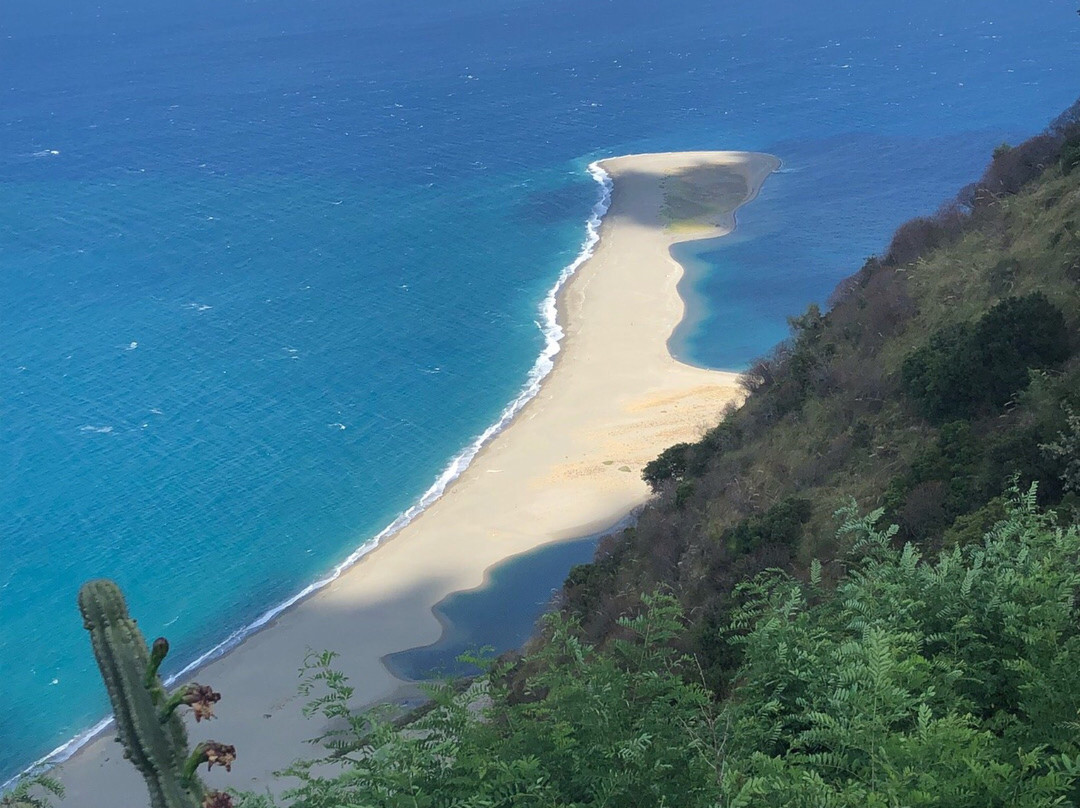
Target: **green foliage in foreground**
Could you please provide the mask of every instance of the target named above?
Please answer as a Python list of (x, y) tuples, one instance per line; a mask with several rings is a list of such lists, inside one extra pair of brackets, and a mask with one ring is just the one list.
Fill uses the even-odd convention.
[(0, 795), (0, 808), (53, 808), (53, 798), (63, 799), (65, 791), (61, 783), (47, 774), (40, 773), (34, 775), (21, 778), (11, 791)]
[(1080, 708), (1080, 646), (1075, 598), (1080, 590), (1080, 574), (1076, 562), (1080, 532), (1060, 529), (1035, 512), (1034, 490), (977, 545), (951, 550), (929, 564), (910, 543), (898, 551), (889, 544), (895, 530), (877, 531), (873, 519), (848, 519), (841, 531), (855, 536), (863, 557), (831, 593), (823, 593), (815, 579), (808, 585), (768, 572), (743, 588), (746, 601), (733, 623), (747, 632), (737, 639), (744, 649), (740, 686), (727, 713), (732, 740), (731, 754), (745, 777), (760, 783), (760, 805), (793, 806), (1036, 806), (1074, 803), (1079, 764), (1075, 722)]
[[(523, 661), (525, 692), (500, 671), (465, 694), (434, 688), (437, 708), (401, 732), (376, 716), (350, 713), (348, 683), (331, 669), (332, 655), (309, 659), (307, 692), (321, 692), (312, 709), (348, 728), (324, 740), (331, 754), (318, 761), (297, 764), (288, 773), (301, 781), (285, 798), (296, 808), (431, 806), (752, 806), (756, 808), (862, 806), (1022, 807), (1077, 804), (1080, 763), (1077, 716), (1080, 709), (1079, 531), (1062, 529), (1037, 511), (1033, 491), (1010, 504), (1007, 517), (978, 542), (926, 561), (913, 546), (893, 547), (894, 529), (879, 531), (875, 516), (859, 520), (848, 510), (841, 535), (854, 546), (853, 562), (832, 591), (823, 586), (817, 564), (807, 584), (772, 570), (743, 585), (727, 636), (743, 653), (732, 697), (719, 704), (702, 684), (693, 660), (669, 650), (684, 628), (677, 600), (662, 593), (645, 598), (642, 615), (621, 622), (620, 636), (602, 651), (578, 640), (573, 622), (551, 614), (542, 646)], [(266, 805), (268, 797), (247, 796), (242, 803), (249, 808)]]
[[(526, 663), (537, 668), (524, 700), (512, 698), (506, 679), (494, 671), (488, 682), (460, 695), (447, 686), (431, 689), (438, 707), (403, 731), (373, 714), (354, 716), (348, 711), (349, 686), (331, 667), (332, 654), (308, 659), (306, 690), (316, 683), (325, 686), (324, 694), (312, 704), (320, 716), (349, 724), (347, 729), (323, 740), (331, 754), (325, 759), (295, 765), (287, 774), (300, 777), (303, 785), (288, 795), (293, 806), (495, 806), (528, 805), (711, 806), (715, 753), (702, 741), (711, 701), (704, 687), (688, 683), (677, 673), (686, 662), (667, 647), (682, 628), (675, 600), (663, 595), (648, 598), (645, 615), (621, 623), (628, 636), (603, 654), (576, 639), (572, 625), (556, 615), (548, 616), (548, 641)], [(266, 799), (251, 797), (242, 804), (250, 808)]]

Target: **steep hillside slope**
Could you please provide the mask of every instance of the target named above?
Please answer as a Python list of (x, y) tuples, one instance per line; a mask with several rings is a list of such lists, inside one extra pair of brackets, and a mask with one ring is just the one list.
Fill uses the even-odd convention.
[(976, 537), (1003, 515), (1000, 495), (1014, 477), (1022, 488), (1037, 480), (1042, 506), (1074, 508), (1078, 493), (1075, 413), (1080, 411), (1080, 171), (1075, 169), (1080, 148), (1074, 110), (1055, 123), (1049, 132), (1015, 148), (1000, 147), (984, 177), (934, 216), (903, 225), (884, 256), (872, 258), (834, 292), (826, 314), (815, 305), (791, 321), (792, 337), (754, 365), (745, 377), (748, 399), (698, 442), (672, 447), (645, 470), (657, 494), (635, 527), (602, 543), (596, 563), (574, 569), (565, 586), (565, 611), (581, 620), (588, 639), (604, 640), (642, 593), (660, 585), (675, 593), (697, 630), (686, 648), (698, 654), (714, 686), (721, 687), (731, 651), (713, 641), (731, 609), (730, 593), (738, 582), (769, 566), (805, 574), (812, 558), (822, 559), (826, 577), (839, 573), (830, 562), (844, 549), (835, 538), (834, 511), (851, 496), (864, 511), (880, 507), (900, 528), (898, 540), (914, 540), (931, 549)]

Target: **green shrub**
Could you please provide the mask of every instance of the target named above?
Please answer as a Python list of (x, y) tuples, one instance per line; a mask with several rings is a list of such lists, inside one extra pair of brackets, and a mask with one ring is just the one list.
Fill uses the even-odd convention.
[(1080, 532), (1059, 530), (1036, 512), (1033, 491), (1011, 507), (1007, 518), (980, 541), (925, 561), (911, 544), (900, 550), (892, 548), (892, 531), (877, 530), (874, 517), (858, 520), (850, 512), (844, 529), (861, 550), (851, 560), (852, 572), (830, 593), (821, 588), (819, 567), (807, 586), (771, 571), (743, 587), (744, 604), (731, 622), (730, 637), (744, 650), (739, 685), (722, 717), (726, 731), (724, 796), (733, 803), (740, 789), (753, 788), (744, 804), (765, 808), (796, 806), (939, 806), (943, 808), (1076, 805), (1079, 748), (1074, 727), (1080, 701), (1075, 672), (1080, 666), (1078, 611)]
[(914, 403), (922, 415), (931, 421), (943, 421), (949, 417), (966, 415), (975, 405), (979, 391), (967, 382), (974, 360), (971, 327), (964, 323), (957, 323), (935, 332), (927, 345), (916, 350), (906, 358), (902, 366), (901, 381), (904, 392)]
[[(505, 676), (493, 675), (463, 693), (448, 685), (430, 687), (433, 708), (402, 732), (380, 712), (354, 713), (350, 703), (353, 689), (342, 674), (332, 668), (334, 654), (309, 654), (303, 669), (302, 693), (314, 698), (306, 711), (333, 728), (320, 739), (326, 755), (318, 760), (298, 762), (284, 773), (300, 780), (284, 797), (293, 808), (438, 808), (510, 808), (514, 806), (596, 806), (711, 808), (716, 805), (715, 750), (707, 743), (713, 707), (705, 687), (682, 678), (679, 671), (691, 662), (670, 649), (672, 640), (683, 630), (681, 611), (673, 597), (657, 594), (645, 596), (642, 614), (618, 621), (623, 636), (601, 651), (577, 639), (575, 625), (554, 613), (545, 619), (546, 643), (523, 660), (530, 673), (523, 684), (528, 698), (511, 700)], [(240, 808), (267, 808), (275, 803), (271, 796), (241, 795)]]
[(596, 561), (589, 563), (580, 564), (572, 567), (564, 583), (564, 591), (571, 606), (571, 613), (582, 619), (595, 612), (603, 601), (605, 589), (610, 585), (612, 572), (610, 562)]
[(721, 540), (730, 553), (734, 555), (743, 555), (767, 544), (779, 544), (794, 548), (803, 536), (803, 527), (812, 514), (812, 504), (809, 500), (796, 497), (789, 497), (777, 503), (762, 513), (748, 517), (722, 533)]
[[(891, 482), (886, 490), (884, 499), (886, 510), (903, 528), (905, 537), (920, 540), (950, 524), (958, 516), (985, 502), (982, 485), (983, 445), (967, 421), (952, 421), (942, 425), (936, 441), (927, 445), (912, 461), (910, 468)], [(919, 513), (918, 492), (927, 490), (926, 486), (932, 483), (938, 484), (939, 501), (933, 513)]]
[(1063, 313), (1039, 291), (1022, 297), (1009, 297), (996, 305), (978, 321), (973, 333), (976, 359), (979, 363), (979, 372), (971, 375), (983, 378), (987, 386), (987, 398), (994, 406), (1003, 404), (1015, 393), (1025, 388), (1028, 382), (1028, 368), (1054, 367), (1069, 357), (1069, 336)]
[(1067, 144), (1063, 147), (1060, 162), (1063, 173), (1069, 175), (1076, 168), (1080, 165), (1080, 140), (1078, 140)]
[(1058, 433), (1056, 441), (1044, 443), (1039, 446), (1044, 456), (1059, 462), (1062, 469), (1059, 479), (1065, 492), (1080, 494), (1080, 413), (1075, 412), (1067, 403), (1063, 406), (1066, 416), (1067, 429)]
[(680, 481), (685, 476), (699, 476), (705, 472), (711, 460), (724, 452), (738, 448), (742, 438), (738, 429), (728, 421), (723, 421), (711, 429), (696, 443), (679, 443), (667, 448), (654, 460), (646, 464), (642, 472), (642, 477), (654, 492), (659, 491), (662, 483), (668, 480)]
[(695, 489), (694, 483), (687, 481), (682, 481), (676, 486), (675, 499), (675, 506), (680, 509), (693, 497)]
[(692, 447), (690, 443), (678, 443), (666, 449), (654, 460), (645, 465), (642, 472), (642, 478), (647, 482), (654, 492), (658, 490), (661, 483), (667, 480), (680, 480), (686, 472), (689, 452)]
[(942, 546), (950, 549), (956, 546), (962, 547), (982, 541), (984, 536), (998, 523), (1004, 520), (1007, 516), (1005, 499), (996, 497), (971, 513), (959, 516), (945, 532), (941, 541)]
[(948, 326), (932, 335), (927, 345), (912, 352), (903, 363), (901, 377), (902, 390), (925, 418), (937, 423), (956, 418), (972, 418), (988, 407), (1001, 407), (1016, 393), (1027, 388), (1029, 369), (1054, 367), (1069, 357), (1069, 337), (1063, 313), (1039, 291), (1024, 297), (1007, 297), (975, 323), (959, 323)]

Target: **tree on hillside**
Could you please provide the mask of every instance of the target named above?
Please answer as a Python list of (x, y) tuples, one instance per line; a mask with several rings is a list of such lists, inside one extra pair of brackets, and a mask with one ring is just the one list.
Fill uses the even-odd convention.
[(974, 323), (954, 323), (934, 333), (926, 345), (909, 354), (902, 367), (902, 385), (905, 393), (927, 419), (939, 423), (954, 418), (972, 418), (984, 407), (1001, 407), (1016, 393), (1027, 388), (1029, 369), (1055, 367), (1070, 356), (1069, 334), (1063, 314), (1041, 291), (1024, 296), (1005, 298)]

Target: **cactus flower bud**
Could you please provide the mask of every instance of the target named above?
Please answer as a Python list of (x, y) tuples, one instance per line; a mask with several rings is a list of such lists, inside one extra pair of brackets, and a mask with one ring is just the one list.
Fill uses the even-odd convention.
[(213, 710), (213, 705), (221, 699), (221, 695), (213, 690), (210, 686), (192, 684), (185, 687), (183, 692), (182, 703), (192, 707), (196, 721), (200, 722), (203, 718), (209, 719), (214, 717)]
[(223, 766), (227, 771), (231, 771), (231, 765), (236, 760), (235, 746), (213, 741), (209, 741), (199, 745), (196, 749), (196, 753), (201, 758), (200, 762), (206, 762), (209, 770), (215, 765)]
[(233, 808), (232, 796), (225, 792), (219, 791), (210, 791), (205, 794), (202, 803), (202, 808)]

